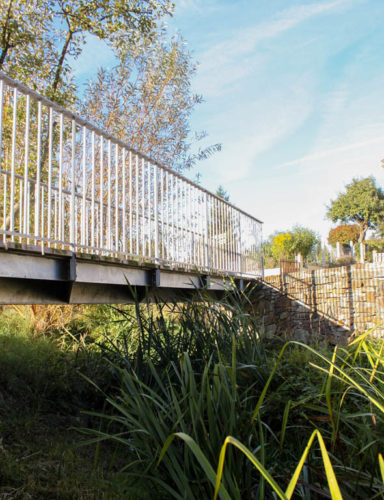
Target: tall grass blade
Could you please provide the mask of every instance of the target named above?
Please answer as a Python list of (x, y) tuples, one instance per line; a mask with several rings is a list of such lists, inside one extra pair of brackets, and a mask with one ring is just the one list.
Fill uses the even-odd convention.
[(330, 492), (333, 500), (342, 500), (342, 496), (337, 482), (335, 474), (326, 449), (324, 441), (321, 434), (318, 430), (315, 430), (311, 436), (300, 460), (292, 477), (285, 494), (289, 500), (292, 496), (306, 459), (315, 437), (317, 437), (319, 442), (323, 461)]
[(383, 482), (384, 484), (384, 461), (383, 457), (381, 453), (379, 453), (379, 462), (380, 470)]
[[(212, 484), (217, 486), (216, 477), (214, 470), (196, 442), (188, 435), (184, 433), (179, 432), (170, 435), (165, 442), (160, 454), (157, 464), (159, 465), (173, 440), (177, 437), (183, 440), (188, 446), (192, 452), (195, 456), (206, 475)], [(217, 498), (217, 494), (219, 494), (220, 498), (224, 500), (231, 500), (231, 498), (224, 486), (219, 484), (216, 494), (216, 488), (215, 491), (215, 499)]]
[(280, 499), (286, 500), (286, 496), (276, 482), (265, 468), (258, 459), (254, 456), (250, 450), (234, 437), (228, 436), (225, 440), (223, 445), (221, 449), (217, 471), (215, 491), (214, 496), (214, 500), (216, 500), (222, 487), (221, 483), (223, 472), (226, 450), (228, 444), (232, 444), (245, 454), (245, 455), (252, 463), (260, 473), (262, 476), (271, 486)]

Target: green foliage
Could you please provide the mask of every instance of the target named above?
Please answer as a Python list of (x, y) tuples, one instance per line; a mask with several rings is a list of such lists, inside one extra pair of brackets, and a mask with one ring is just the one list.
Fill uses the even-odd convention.
[[(288, 499), (293, 492), (304, 499), (313, 490), (326, 496), (335, 486), (334, 475), (344, 498), (366, 498), (383, 493), (378, 455), (384, 444), (383, 436), (384, 416), (379, 410), (382, 404), (382, 345), (365, 339), (333, 352), (319, 345), (316, 349), (289, 342), (282, 351), (276, 350), (276, 339), (269, 341), (259, 336), (257, 324), (247, 312), (248, 299), (231, 302), (219, 303), (202, 302), (194, 313), (186, 312), (191, 319), (200, 311), (197, 323), (188, 319), (188, 328), (181, 328), (182, 336), (176, 334), (176, 344), (187, 346), (188, 353), (182, 355), (182, 349), (167, 348), (168, 340), (155, 318), (165, 316), (153, 312), (147, 319), (144, 309), (135, 309), (144, 325), (144, 337), (126, 363), (126, 354), (117, 350), (112, 358), (122, 381), (119, 396), (108, 396), (111, 412), (100, 414), (104, 431), (83, 430), (90, 438), (87, 443), (110, 440), (127, 447), (137, 458), (127, 462), (117, 479), (122, 497), (141, 491), (140, 499), (155, 495), (159, 498), (209, 498), (213, 495), (216, 469), (226, 436), (233, 436), (226, 441), (240, 446), (241, 454), (233, 447), (226, 449), (222, 477), (221, 498), (270, 498), (270, 485), (277, 483)], [(205, 347), (196, 348), (185, 339), (201, 336), (201, 328), (211, 333), (205, 338)], [(188, 304), (180, 313), (168, 318), (171, 323), (182, 324), (184, 313), (198, 304)], [(317, 435), (321, 453), (314, 440)], [(157, 336), (165, 339), (157, 344)]]
[(328, 243), (335, 247), (337, 242), (341, 244), (349, 245), (351, 240), (354, 244), (358, 241), (360, 233), (360, 228), (357, 224), (352, 225), (340, 225), (335, 228), (330, 230), (328, 238)]
[[(73, 336), (80, 339), (80, 345), (50, 339), (45, 336), (30, 336), (28, 321), (11, 311), (2, 314), (0, 327), (0, 430), (3, 440), (0, 450), (0, 494), (12, 494), (17, 487), (33, 498), (99, 498), (102, 494), (109, 498), (212, 498), (216, 486), (221, 498), (273, 498), (273, 489), (280, 498), (310, 498), (313, 493), (326, 497), (339, 486), (343, 498), (379, 498), (384, 493), (382, 477), (383, 462), (378, 457), (384, 446), (383, 342), (368, 339), (368, 333), (356, 339), (351, 345), (333, 350), (324, 345), (308, 346), (295, 342), (283, 344), (278, 338), (267, 340), (260, 335), (260, 326), (252, 311), (252, 293), (248, 290), (245, 294), (229, 295), (220, 303), (202, 295), (187, 304), (135, 304), (134, 308), (96, 308), (94, 316), (70, 326)], [(94, 482), (89, 467), (90, 458), (86, 448), (75, 452), (68, 447), (79, 438), (64, 429), (81, 418), (79, 407), (90, 411), (89, 422), (82, 420), (88, 444), (95, 449)], [(101, 328), (93, 335), (99, 345), (87, 343), (86, 337), (95, 324)], [(50, 431), (42, 417), (61, 432)], [(108, 485), (98, 483), (101, 478), (110, 478)], [(109, 340), (103, 341), (103, 334), (110, 330)], [(102, 407), (105, 393), (108, 405)]]
[(384, 239), (369, 239), (371, 240), (366, 240), (365, 243), (367, 245), (368, 249), (372, 251), (375, 250), (378, 252), (383, 252), (384, 250)]
[(333, 200), (328, 208), (327, 217), (334, 222), (340, 221), (348, 224), (355, 223), (359, 225), (360, 229), (359, 242), (364, 241), (368, 229), (375, 229), (383, 222), (384, 214), (384, 193), (382, 189), (376, 186), (375, 179), (372, 177), (362, 179), (353, 179), (351, 183), (346, 186), (346, 191)]
[(228, 193), (221, 184), (219, 186), (216, 191), (216, 195), (221, 198), (227, 201), (229, 201), (230, 197)]
[(292, 243), (292, 235), (289, 233), (278, 233), (273, 239), (271, 249), (271, 253), (274, 258), (277, 262), (284, 258), (293, 258), (291, 247)]
[(269, 248), (266, 248), (270, 253), (277, 263), (281, 259), (287, 258), (292, 260), (299, 252), (305, 260), (311, 253), (319, 242), (319, 237), (313, 230), (297, 225), (292, 228), (292, 230), (284, 233), (278, 233), (272, 236), (272, 240)]
[(0, 3), (0, 69), (5, 70), (9, 75), (30, 85), (50, 98), (64, 105), (73, 105), (75, 97), (75, 89), (72, 82), (69, 61), (69, 57), (78, 57), (81, 53), (87, 36), (93, 35), (106, 42), (117, 50), (124, 44), (134, 45), (144, 36), (148, 36), (153, 33), (160, 18), (170, 12), (173, 6), (169, 0), (137, 0), (129, 2), (98, 0), (56, 0), (28, 2), (24, 0), (8, 0)]
[(47, 336), (34, 336), (29, 318), (25, 319), (15, 311), (7, 310), (0, 315), (0, 380), (1, 394), (5, 401), (10, 400), (19, 401), (23, 408), (28, 408), (32, 411), (52, 411), (57, 414), (78, 415), (81, 409), (92, 403), (102, 405), (102, 399), (100, 395), (91, 391), (85, 380), (79, 378), (79, 372), (85, 373), (103, 386), (108, 386), (112, 381), (100, 357), (78, 345), (69, 348), (56, 340)]
[(296, 255), (299, 253), (303, 256), (304, 259), (308, 257), (314, 248), (316, 244), (320, 242), (318, 235), (313, 231), (311, 229), (296, 225), (291, 232), (292, 236), (291, 247), (291, 252)]
[[(202, 102), (202, 97), (192, 93), (191, 81), (196, 71), (196, 66), (182, 38), (178, 36), (169, 41), (165, 32), (158, 31), (149, 39), (144, 39), (141, 44), (121, 46), (118, 52), (118, 64), (112, 69), (101, 68), (94, 79), (90, 81), (85, 91), (81, 112), (86, 118), (141, 152), (147, 153), (152, 158), (178, 171), (191, 167), (196, 160), (204, 159), (220, 149), (220, 145), (215, 145), (197, 154), (191, 154), (190, 129), (189, 120), (195, 105)], [(195, 134), (196, 143), (205, 137), (205, 133)]]
[(77, 342), (71, 337), (64, 342), (57, 336), (57, 332), (50, 332), (44, 335), (36, 335), (30, 315), (21, 316), (16, 310), (7, 309), (0, 313), (0, 498), (36, 498), (40, 499), (101, 498), (105, 495), (109, 498), (119, 498), (111, 485), (105, 482), (115, 477), (114, 466), (121, 463), (118, 448), (108, 445), (101, 447), (99, 459), (95, 461), (95, 447), (74, 450), (79, 438), (78, 433), (70, 426), (93, 425), (90, 417), (82, 415), (82, 410), (102, 409), (104, 405), (104, 396), (86, 381), (80, 374), (93, 379), (99, 386), (110, 392), (116, 381), (112, 372), (101, 356), (86, 345)]

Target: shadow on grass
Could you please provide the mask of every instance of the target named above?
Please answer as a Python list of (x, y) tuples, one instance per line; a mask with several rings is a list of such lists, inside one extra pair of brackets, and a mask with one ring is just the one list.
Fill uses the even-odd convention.
[[(114, 474), (114, 459), (116, 445), (104, 444), (96, 464), (94, 447), (74, 449), (80, 438), (74, 427), (81, 425), (94, 425), (89, 416), (83, 415), (82, 410), (102, 410), (104, 402), (104, 396), (88, 383), (80, 374), (86, 375), (101, 387), (110, 389), (114, 382), (99, 352), (68, 345), (61, 345), (52, 337), (34, 335), (29, 322), (18, 314), (8, 310), (0, 314), (0, 499), (13, 498), (69, 498), (102, 498), (108, 489), (106, 480)], [(115, 498), (111, 490), (107, 498)]]

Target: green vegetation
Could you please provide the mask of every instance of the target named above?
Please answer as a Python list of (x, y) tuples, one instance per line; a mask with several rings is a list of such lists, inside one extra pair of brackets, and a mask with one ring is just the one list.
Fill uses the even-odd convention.
[(285, 341), (283, 337), (264, 339), (262, 324), (252, 311), (252, 295), (250, 291), (236, 296), (228, 295), (220, 304), (204, 297), (186, 304), (138, 304), (121, 308), (96, 307), (75, 317), (65, 330), (41, 334), (33, 333), (30, 321), (9, 310), (2, 312), (0, 331), (0, 437), (0, 495), (9, 495), (13, 498), (213, 498), (215, 490), (220, 498), (275, 498), (284, 498), (328, 498), (330, 490), (336, 499), (338, 487), (343, 498), (380, 498), (384, 491), (379, 459), (384, 443), (383, 343), (363, 336), (350, 345), (333, 350), (319, 339), (311, 346)]
[[(196, 65), (181, 36), (171, 37), (166, 31), (164, 20), (173, 13), (174, 5), (170, 0), (134, 0), (127, 2), (119, 0), (37, 0), (30, 2), (23, 0), (8, 0), (0, 3), (0, 70), (37, 91), (52, 100), (80, 114), (86, 119), (138, 150), (178, 171), (187, 169), (221, 149), (220, 143), (201, 148), (193, 147), (208, 134), (204, 131), (193, 133), (190, 126), (190, 117), (195, 106), (202, 102), (202, 96), (194, 94), (190, 84), (196, 70)], [(81, 56), (86, 44), (95, 37), (111, 50), (111, 68), (100, 68), (86, 83), (85, 92), (78, 88), (72, 69), (74, 60)], [(42, 172), (47, 170), (48, 146), (43, 141)], [(10, 127), (11, 118), (6, 111), (4, 117), (4, 128)], [(22, 99), (19, 103), (19, 113), (25, 107)], [(23, 145), (23, 136), (17, 136), (17, 143)], [(56, 134), (52, 140), (58, 141)]]
[(334, 247), (338, 242), (343, 245), (349, 245), (351, 241), (355, 243), (358, 241), (360, 233), (360, 227), (356, 224), (350, 224), (346, 225), (340, 225), (335, 228), (330, 230), (328, 238), (328, 242)]
[(378, 229), (383, 222), (384, 214), (384, 193), (382, 189), (376, 186), (375, 179), (372, 177), (362, 179), (353, 179), (351, 183), (347, 185), (345, 193), (340, 193), (336, 200), (333, 200), (328, 208), (327, 217), (333, 222), (354, 223), (360, 226), (359, 242), (363, 242), (366, 236), (368, 229)]
[(273, 267), (278, 266), (281, 259), (293, 259), (300, 253), (304, 259), (308, 259), (315, 250), (320, 241), (319, 236), (313, 231), (311, 229), (296, 225), (289, 231), (276, 233), (272, 234), (267, 242), (263, 244), (264, 257), (266, 261), (266, 267)]

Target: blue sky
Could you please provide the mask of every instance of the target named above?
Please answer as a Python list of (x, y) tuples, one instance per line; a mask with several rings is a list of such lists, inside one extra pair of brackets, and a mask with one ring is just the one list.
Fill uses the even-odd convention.
[[(220, 142), (223, 146), (222, 152), (199, 164), (197, 169), (202, 175), (202, 184), (214, 191), (220, 183), (229, 192), (232, 202), (264, 221), (264, 235), (299, 224), (307, 226), (326, 236), (331, 225), (325, 218), (326, 205), (354, 177), (375, 176), (379, 185), (384, 186), (384, 169), (379, 165), (384, 154), (384, 0), (176, 0), (176, 13), (167, 23), (170, 33), (180, 31), (199, 66), (193, 85), (194, 91), (203, 95), (206, 101), (197, 108), (192, 118), (192, 129), (208, 131), (207, 144)], [(108, 65), (110, 54), (93, 42), (77, 62), (76, 78), (94, 70), (95, 65)], [(97, 63), (91, 54), (96, 48), (98, 55)]]

